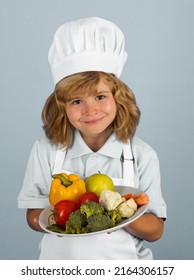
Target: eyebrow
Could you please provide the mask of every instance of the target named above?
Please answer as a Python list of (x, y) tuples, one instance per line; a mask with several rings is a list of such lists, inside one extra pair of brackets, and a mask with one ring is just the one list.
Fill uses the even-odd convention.
[(66, 100), (66, 103), (70, 103), (76, 100), (80, 100), (82, 98), (80, 97), (76, 97), (74, 98), (70, 98)]
[(111, 93), (111, 91), (109, 90), (103, 90), (96, 93), (96, 94), (109, 93)]

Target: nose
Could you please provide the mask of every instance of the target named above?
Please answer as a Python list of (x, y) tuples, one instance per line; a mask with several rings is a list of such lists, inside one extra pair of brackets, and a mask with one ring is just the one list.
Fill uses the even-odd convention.
[(86, 102), (85, 101), (84, 111), (85, 115), (89, 116), (94, 114), (98, 113), (98, 106), (95, 101), (96, 100), (90, 100)]

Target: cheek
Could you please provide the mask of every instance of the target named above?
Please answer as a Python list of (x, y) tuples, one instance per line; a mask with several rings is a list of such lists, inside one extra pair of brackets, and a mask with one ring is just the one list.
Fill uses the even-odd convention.
[(114, 116), (116, 115), (117, 109), (115, 101), (111, 101), (113, 102), (108, 103), (106, 107), (107, 112), (111, 115)]
[(68, 118), (70, 122), (70, 123), (74, 122), (78, 119), (79, 115), (79, 111), (74, 109), (70, 108), (67, 107), (66, 109), (66, 113)]

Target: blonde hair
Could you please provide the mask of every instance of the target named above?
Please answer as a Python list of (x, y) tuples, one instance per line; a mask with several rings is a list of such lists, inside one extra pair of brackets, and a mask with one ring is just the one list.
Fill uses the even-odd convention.
[(108, 129), (110, 133), (115, 132), (117, 139), (125, 143), (134, 136), (140, 117), (140, 111), (137, 106), (134, 94), (130, 88), (113, 74), (104, 73), (104, 72), (89, 71), (75, 74), (62, 79), (56, 86), (54, 91), (48, 98), (44, 106), (42, 113), (43, 128), (44, 128), (46, 136), (55, 144), (60, 144), (65, 147), (68, 147), (72, 144), (74, 127), (70, 123), (66, 114), (66, 102), (72, 99), (78, 94), (96, 94), (98, 83), (102, 80), (109, 86), (115, 100), (117, 111), (116, 116), (114, 120), (107, 129)]

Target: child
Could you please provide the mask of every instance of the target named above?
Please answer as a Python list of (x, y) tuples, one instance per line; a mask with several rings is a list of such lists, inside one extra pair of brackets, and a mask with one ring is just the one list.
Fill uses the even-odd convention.
[(127, 226), (110, 234), (106, 233), (81, 237), (65, 237), (60, 238), (56, 235), (50, 234), (45, 234), (40, 245), (40, 259), (153, 259), (151, 249), (143, 247), (143, 240), (154, 241), (161, 237), (166, 216), (166, 206), (161, 194), (159, 162), (156, 153), (151, 147), (135, 136), (136, 129), (140, 118), (140, 112), (136, 104), (135, 98), (131, 90), (119, 78), (128, 55), (124, 50), (124, 37), (120, 29), (109, 21), (93, 17), (66, 23), (57, 30), (49, 54), (49, 61), (51, 66), (55, 87), (54, 91), (47, 100), (43, 109), (42, 118), (46, 136), (35, 143), (31, 152), (22, 188), (18, 200), (19, 208), (27, 208), (27, 220), (30, 227), (35, 230), (42, 232), (38, 222), (39, 216), (42, 210), (49, 205), (48, 195), (52, 178), (52, 174), (61, 172), (77, 174), (84, 179), (98, 171), (112, 177), (115, 184), (135, 187), (146, 193), (150, 199), (149, 208), (145, 214)]

